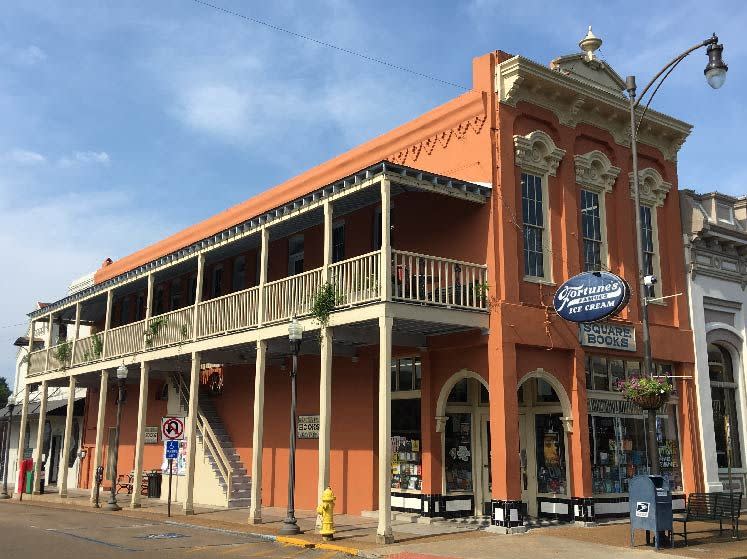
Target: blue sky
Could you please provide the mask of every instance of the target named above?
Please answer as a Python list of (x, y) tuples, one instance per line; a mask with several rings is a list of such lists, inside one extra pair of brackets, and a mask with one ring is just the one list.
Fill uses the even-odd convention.
[[(59, 299), (71, 280), (97, 268), (107, 256), (116, 259), (225, 208), (406, 121), (459, 94), (461, 90), (380, 66), (225, 14), (187, 0), (58, 2), (28, 0), (4, 3), (0, 11), (0, 235), (6, 266), (0, 280), (0, 376), (14, 377), (15, 348), (9, 344), (25, 330), (21, 324), (37, 300)], [(716, 93), (706, 85), (702, 72), (707, 57), (699, 52), (679, 66), (657, 96), (654, 107), (696, 125), (680, 154), (680, 186), (703, 191), (718, 190), (737, 195), (747, 192), (741, 137), (747, 122), (744, 106), (747, 8), (742, 2), (678, 2), (676, 11), (669, 2), (503, 2), (497, 0), (344, 2), (339, 1), (257, 2), (211, 0), (222, 7), (459, 84), (471, 85), (471, 58), (498, 48), (547, 64), (555, 56), (576, 52), (589, 23), (605, 42), (599, 54), (623, 76), (634, 72), (640, 85), (674, 55), (716, 31), (725, 45), (724, 59), (731, 65), (726, 85)]]

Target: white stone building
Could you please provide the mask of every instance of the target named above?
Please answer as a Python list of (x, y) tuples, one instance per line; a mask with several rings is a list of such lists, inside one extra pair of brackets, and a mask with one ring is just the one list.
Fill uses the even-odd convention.
[[(745, 374), (745, 358), (747, 347), (747, 196), (737, 198), (719, 193), (698, 194), (690, 190), (682, 190), (680, 194), (688, 280), (687, 291), (695, 341), (696, 389), (698, 401), (705, 491), (729, 489), (727, 481), (730, 461), (734, 489), (742, 490), (746, 487), (747, 459), (745, 452), (747, 448), (747, 378)], [(728, 453), (727, 428), (731, 433), (731, 461)]]

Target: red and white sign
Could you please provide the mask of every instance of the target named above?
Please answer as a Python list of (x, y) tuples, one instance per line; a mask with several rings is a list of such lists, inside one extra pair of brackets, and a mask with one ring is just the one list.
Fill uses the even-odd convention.
[(163, 440), (181, 440), (185, 438), (184, 419), (183, 417), (162, 417), (161, 426), (161, 431)]

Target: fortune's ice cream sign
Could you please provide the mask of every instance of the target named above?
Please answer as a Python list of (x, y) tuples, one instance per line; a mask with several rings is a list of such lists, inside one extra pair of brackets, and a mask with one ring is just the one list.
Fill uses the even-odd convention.
[(619, 313), (628, 303), (630, 296), (630, 288), (626, 281), (617, 275), (607, 272), (585, 272), (571, 278), (562, 284), (556, 292), (553, 301), (555, 310), (563, 319), (574, 322), (594, 322), (606, 319)]

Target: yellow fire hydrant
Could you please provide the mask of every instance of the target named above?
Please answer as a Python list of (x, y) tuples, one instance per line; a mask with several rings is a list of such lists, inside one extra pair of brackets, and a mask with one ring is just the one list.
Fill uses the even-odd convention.
[(322, 502), (317, 506), (317, 514), (321, 516), (321, 526), (320, 533), (325, 541), (333, 540), (335, 531), (334, 522), (334, 508), (336, 497), (329, 486), (323, 493), (321, 499)]

